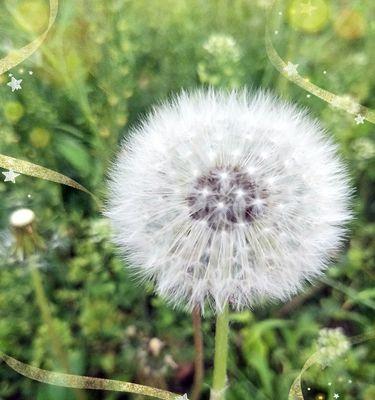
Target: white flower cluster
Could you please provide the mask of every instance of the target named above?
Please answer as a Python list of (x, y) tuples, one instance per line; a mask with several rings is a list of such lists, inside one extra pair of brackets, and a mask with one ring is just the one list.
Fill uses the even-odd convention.
[(240, 309), (268, 299), (287, 299), (301, 289), (305, 281), (310, 281), (320, 275), (336, 252), (346, 232), (343, 226), (350, 218), (349, 204), (350, 190), (345, 169), (336, 154), (336, 148), (316, 120), (311, 119), (305, 111), (263, 92), (251, 94), (246, 91), (201, 91), (182, 93), (171, 101), (160, 106), (130, 134), (113, 166), (110, 177), (107, 213), (115, 228), (117, 244), (124, 250), (129, 264), (140, 278), (155, 282), (156, 291), (175, 306), (182, 306), (190, 310), (196, 305), (203, 307), (208, 303), (218, 312), (229, 302), (233, 308)]
[(233, 61), (237, 61), (240, 57), (240, 51), (234, 38), (228, 35), (222, 34), (212, 34), (208, 39), (203, 45), (203, 48), (211, 55), (215, 57), (225, 57), (229, 58)]
[(318, 340), (318, 345), (320, 353), (320, 361), (322, 365), (326, 366), (330, 364), (337, 358), (343, 355), (350, 347), (350, 343), (348, 339), (341, 328), (332, 329), (324, 328), (320, 330)]

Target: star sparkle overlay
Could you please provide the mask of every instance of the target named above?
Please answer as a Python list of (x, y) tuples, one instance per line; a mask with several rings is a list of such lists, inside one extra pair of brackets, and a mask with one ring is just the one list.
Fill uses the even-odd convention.
[(11, 81), (7, 83), (7, 87), (8, 86), (11, 88), (12, 92), (22, 89), (21, 84), (23, 80), (24, 79), (16, 79), (13, 75), (11, 78)]
[(297, 67), (298, 69), (299, 64), (294, 64), (289, 61), (285, 67), (284, 66), (284, 71), (286, 72), (288, 76), (293, 76), (298, 74)]
[(5, 182), (9, 182), (16, 183), (15, 180), (20, 174), (16, 173), (12, 170), (8, 170), (10, 171), (4, 172), (1, 173), (5, 176), (4, 181)]
[(357, 125), (364, 124), (365, 117), (363, 115), (359, 114), (355, 117), (355, 121)]

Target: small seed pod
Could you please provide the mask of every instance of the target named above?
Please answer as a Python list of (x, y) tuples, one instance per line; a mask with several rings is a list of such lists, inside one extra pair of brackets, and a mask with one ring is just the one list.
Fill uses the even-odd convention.
[(25, 208), (22, 208), (15, 211), (10, 215), (9, 222), (15, 239), (15, 243), (14, 250), (17, 256), (23, 259), (28, 255), (35, 253), (36, 250), (44, 247), (43, 242), (41, 238), (37, 233), (35, 227), (35, 215), (33, 211)]

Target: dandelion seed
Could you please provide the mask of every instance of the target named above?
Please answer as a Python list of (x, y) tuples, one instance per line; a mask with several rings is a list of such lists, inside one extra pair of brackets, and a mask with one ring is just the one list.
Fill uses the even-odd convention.
[(201, 192), (204, 197), (207, 197), (210, 193), (209, 189), (206, 187), (204, 187)]
[(228, 177), (228, 173), (226, 172), (222, 172), (220, 173), (220, 177), (222, 180), (226, 180)]
[(237, 189), (236, 192), (236, 196), (239, 197), (243, 197), (245, 193), (244, 190), (241, 189)]
[[(349, 203), (350, 191), (346, 171), (336, 154), (336, 148), (322, 128), (303, 111), (264, 92), (259, 92), (252, 95), (245, 91), (226, 92), (210, 90), (191, 93), (184, 92), (170, 102), (156, 108), (140, 127), (134, 129), (115, 162), (110, 175), (109, 194), (106, 215), (111, 219), (115, 232), (115, 240), (126, 256), (128, 263), (139, 278), (153, 281), (157, 292), (173, 305), (191, 310), (198, 304), (203, 310), (207, 304), (219, 313), (228, 302), (235, 310), (250, 307), (266, 300), (286, 300), (299, 291), (305, 283), (322, 274), (346, 235), (345, 223), (350, 219)], [(168, 143), (162, 152), (154, 143)], [(233, 157), (233, 149), (241, 150), (237, 157)], [(184, 132), (195, 132), (194, 136), (188, 138)], [(188, 152), (192, 153), (188, 159), (180, 155)], [(207, 157), (214, 150), (216, 157)]]

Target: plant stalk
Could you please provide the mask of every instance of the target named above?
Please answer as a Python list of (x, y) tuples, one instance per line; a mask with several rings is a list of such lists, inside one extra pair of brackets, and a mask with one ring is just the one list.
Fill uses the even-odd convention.
[(48, 332), (50, 341), (52, 346), (52, 350), (59, 361), (61, 365), (66, 372), (68, 371), (68, 363), (65, 356), (65, 352), (63, 350), (55, 328), (53, 318), (48, 304), (48, 300), (42, 283), (42, 279), (37, 267), (31, 267), (31, 275), (34, 288), (35, 292), (36, 302), (40, 311), (43, 321), (46, 325)]
[(229, 306), (226, 305), (222, 313), (217, 316), (215, 339), (215, 351), (214, 362), (213, 383), (211, 393), (210, 400), (225, 400), (225, 392), (227, 380), (227, 371), (228, 349), (229, 327)]
[[(47, 327), (48, 331), (48, 335), (51, 343), (52, 349), (55, 355), (61, 366), (65, 372), (69, 372), (69, 363), (67, 355), (62, 346), (57, 332), (56, 331), (53, 318), (50, 309), (47, 296), (44, 289), (41, 276), (37, 267), (31, 266), (31, 277), (35, 292), (36, 302), (40, 311), (43, 320)], [(86, 398), (85, 394), (81, 391), (76, 389), (74, 391), (75, 397), (79, 400), (85, 400)]]

